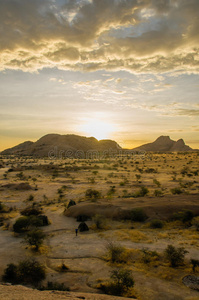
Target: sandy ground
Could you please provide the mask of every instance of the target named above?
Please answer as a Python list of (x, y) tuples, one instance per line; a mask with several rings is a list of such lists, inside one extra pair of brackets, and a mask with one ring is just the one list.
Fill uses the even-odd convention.
[[(0, 227), (0, 276), (8, 263), (16, 263), (28, 257), (35, 257), (46, 265), (47, 277), (46, 281), (53, 281), (63, 283), (70, 287), (71, 291), (79, 294), (31, 291), (24, 289), (21, 294), (20, 288), (0, 286), (0, 299), (27, 299), (27, 294), (31, 294), (28, 299), (46, 299), (51, 297), (59, 299), (81, 299), (82, 293), (91, 293), (82, 296), (86, 299), (120, 299), (101, 295), (97, 296), (93, 294), (99, 292), (95, 285), (104, 280), (110, 280), (110, 271), (115, 267), (104, 259), (107, 242), (111, 241), (119, 243), (126, 248), (137, 251), (147, 248), (162, 254), (169, 243), (177, 247), (185, 247), (189, 252), (186, 256), (186, 266), (174, 270), (165, 264), (159, 265), (143, 265), (138, 261), (136, 253), (132, 263), (125, 264), (124, 267), (131, 269), (135, 282), (135, 291), (140, 300), (196, 300), (199, 296), (198, 292), (192, 290), (182, 285), (182, 278), (192, 273), (189, 258), (199, 259), (199, 235), (193, 226), (187, 229), (177, 224), (167, 225), (162, 229), (149, 229), (146, 224), (138, 224), (120, 220), (114, 217), (127, 210), (137, 207), (142, 207), (150, 219), (159, 218), (165, 220), (175, 212), (185, 209), (192, 209), (196, 214), (199, 210), (198, 175), (183, 176), (180, 172), (184, 167), (188, 166), (190, 172), (197, 171), (199, 157), (195, 154), (187, 154), (187, 156), (165, 155), (155, 155), (137, 163), (133, 161), (121, 164), (117, 162), (104, 162), (98, 164), (99, 168), (92, 168), (97, 162), (79, 162), (75, 165), (87, 165), (92, 169), (75, 171), (65, 171), (64, 167), (73, 166), (74, 162), (55, 162), (59, 167), (59, 175), (52, 180), (52, 172), (44, 170), (39, 166), (49, 161), (30, 161), (29, 165), (35, 166), (35, 169), (19, 171), (22, 166), (28, 166), (28, 161), (15, 161), (12, 165), (20, 167), (17, 171), (9, 173), (6, 180), (3, 175), (8, 169), (0, 169), (0, 201), (8, 207), (16, 207), (17, 210), (12, 213), (5, 222), (10, 224), (9, 230)], [(37, 254), (28, 248), (23, 236), (13, 236), (12, 225), (20, 215), (20, 210), (30, 204), (26, 201), (30, 193), (35, 197), (34, 201), (42, 204), (45, 213), (51, 221), (51, 225), (41, 228), (47, 235), (42, 252)], [(104, 230), (94, 230), (92, 221), (85, 222), (90, 228), (89, 232), (80, 233), (75, 237), (75, 230), (79, 224), (74, 217), (80, 213), (93, 214), (99, 213), (108, 217)], [(101, 191), (102, 198), (93, 203), (85, 198), (85, 192), (89, 187)], [(137, 191), (143, 185), (149, 189), (149, 193), (146, 197), (134, 198), (124, 198), (124, 194)], [(25, 181), (33, 188), (29, 191), (2, 188), (3, 185), (10, 183), (18, 184)], [(158, 169), (158, 173), (139, 173), (137, 167), (145, 169), (150, 167)], [(68, 209), (67, 216), (63, 214), (66, 206), (70, 199), (76, 200), (77, 205)], [(173, 195), (169, 189), (179, 186), (182, 190), (181, 195)], [(63, 263), (70, 269), (65, 273), (58, 272), (57, 267)], [(162, 190), (164, 197), (154, 197), (154, 189)], [(63, 193), (63, 198), (59, 200), (58, 189), (66, 186)], [(114, 184), (116, 189), (115, 193), (109, 197), (107, 193)], [(15, 176), (21, 171), (27, 179), (20, 179)], [(160, 181), (162, 187), (158, 187), (153, 182), (154, 178)], [(141, 174), (141, 183), (136, 180), (135, 174)], [(90, 176), (95, 178), (95, 183), (91, 184), (89, 180)], [(44, 194), (48, 198), (49, 204), (44, 204)], [(129, 180), (124, 185), (120, 184), (125, 178)], [(115, 163), (119, 165), (117, 170), (113, 167)], [(185, 188), (180, 186), (180, 182), (184, 184)], [(175, 181), (171, 178), (175, 175)], [(94, 174), (95, 169), (98, 173)]]
[(0, 297), (1, 299), (10, 300), (28, 300), (26, 299), (33, 300), (37, 299), (40, 300), (45, 300), (49, 299), (50, 300), (63, 299), (80, 300), (78, 299), (95, 300), (121, 300), (121, 299), (125, 300), (130, 299), (130, 298), (110, 296), (106, 295), (93, 294), (85, 293), (87, 294), (81, 293), (62, 292), (56, 291), (40, 291), (22, 286), (16, 286), (0, 285)]

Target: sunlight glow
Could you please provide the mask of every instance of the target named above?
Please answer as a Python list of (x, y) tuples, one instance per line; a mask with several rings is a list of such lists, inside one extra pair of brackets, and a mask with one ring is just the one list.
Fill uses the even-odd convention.
[(90, 120), (89, 120), (84, 124), (81, 125), (80, 130), (85, 134), (88, 136), (92, 136), (99, 140), (104, 139), (110, 138), (111, 132), (112, 134), (115, 130), (114, 127), (111, 123), (98, 119), (92, 119)]

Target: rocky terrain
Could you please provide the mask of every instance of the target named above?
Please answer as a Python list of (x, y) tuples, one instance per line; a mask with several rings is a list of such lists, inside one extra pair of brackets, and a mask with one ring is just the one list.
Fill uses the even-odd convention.
[(161, 136), (157, 138), (154, 142), (142, 145), (131, 150), (123, 149), (113, 140), (101, 140), (99, 141), (93, 137), (89, 137), (89, 138), (81, 136), (69, 134), (67, 135), (53, 134), (49, 134), (42, 137), (36, 142), (27, 141), (16, 146), (5, 150), (0, 153), (6, 155), (21, 155), (39, 157), (43, 157), (56, 158), (60, 159), (64, 157), (71, 157), (79, 159), (84, 158), (98, 158), (99, 155), (106, 157), (112, 156), (119, 153), (123, 153), (124, 154), (129, 151), (166, 152), (182, 152), (193, 151), (193, 149), (186, 145), (182, 138), (177, 141), (171, 140), (169, 136)]
[(183, 139), (179, 139), (178, 141), (171, 140), (169, 136), (159, 136), (154, 142), (145, 144), (141, 146), (134, 148), (133, 150), (143, 151), (162, 152), (173, 152), (184, 151), (184, 152), (188, 151), (192, 151), (193, 149), (186, 145)]

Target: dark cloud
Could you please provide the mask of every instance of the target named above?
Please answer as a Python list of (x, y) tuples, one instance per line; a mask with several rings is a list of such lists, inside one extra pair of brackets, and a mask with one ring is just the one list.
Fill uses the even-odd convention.
[(110, 0), (33, 0), (0, 0), (0, 69), (8, 68), (32, 71), (46, 67), (56, 67), (63, 69), (90, 71), (101, 69), (114, 70), (123, 69), (135, 72), (162, 72), (172, 70), (191, 70), (198, 73), (199, 67), (199, 20), (198, 16), (199, 6), (198, 0)]

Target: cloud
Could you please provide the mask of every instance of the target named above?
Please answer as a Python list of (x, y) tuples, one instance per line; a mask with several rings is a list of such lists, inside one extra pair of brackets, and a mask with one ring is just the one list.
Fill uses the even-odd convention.
[(182, 116), (199, 116), (199, 109), (178, 109), (177, 111), (176, 109), (176, 114)]
[(199, 5), (199, 0), (186, 1), (176, 0), (127, 0), (123, 1), (117, 0), (42, 0), (6, 0), (0, 0), (0, 69), (20, 69), (24, 71), (36, 71), (43, 68), (51, 68), (56, 67), (63, 70), (94, 71), (102, 69), (107, 70), (126, 70), (132, 72), (155, 72), (180, 71), (199, 72), (199, 21), (198, 17)]

